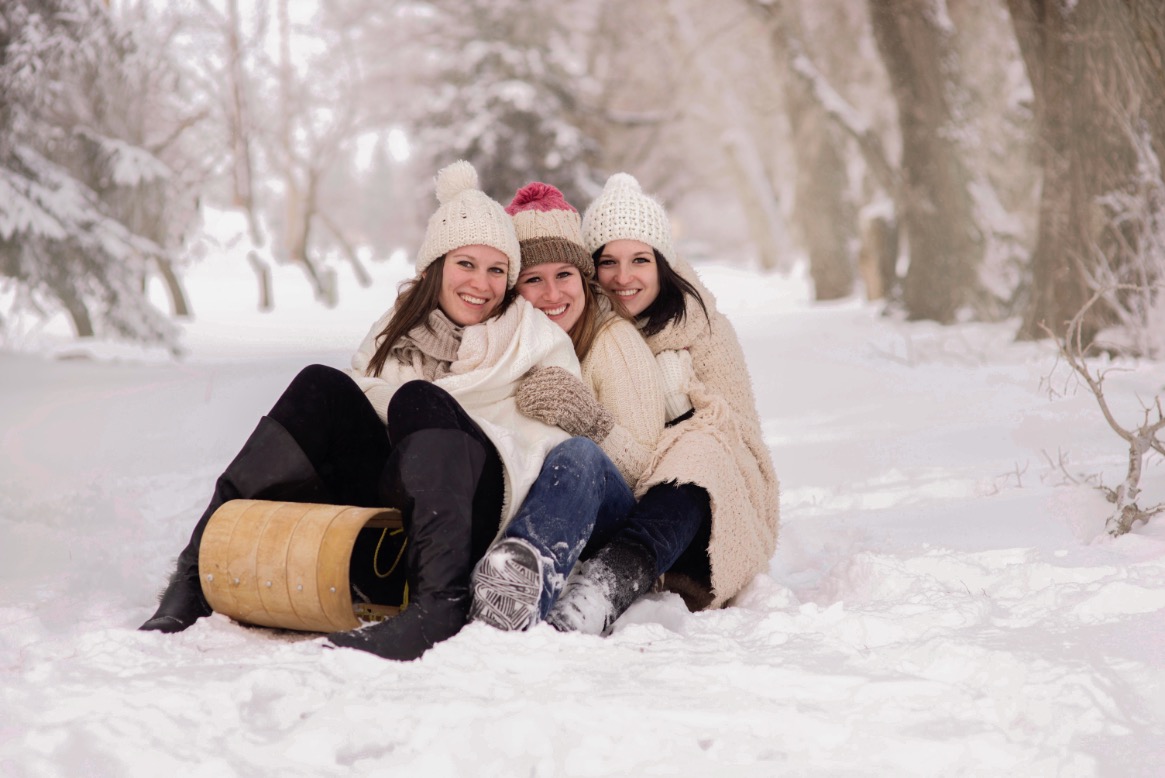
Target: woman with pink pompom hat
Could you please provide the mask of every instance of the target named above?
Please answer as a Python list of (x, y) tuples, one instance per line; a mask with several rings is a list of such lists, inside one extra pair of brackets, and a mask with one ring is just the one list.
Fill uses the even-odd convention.
[(555, 367), (531, 373), (518, 389), (517, 406), (523, 414), (560, 427), (574, 437), (551, 450), (521, 509), (474, 570), (472, 618), (504, 630), (526, 629), (548, 617), (575, 562), (608, 541), (635, 503), (632, 488), (646, 467), (665, 425), (665, 404), (657, 362), (633, 324), (618, 313), (596, 282), (594, 262), (583, 246), (580, 215), (554, 186), (535, 181), (520, 189), (508, 207), (520, 242), (521, 267), (516, 288), (519, 294), (569, 334), (582, 365), (581, 379)]

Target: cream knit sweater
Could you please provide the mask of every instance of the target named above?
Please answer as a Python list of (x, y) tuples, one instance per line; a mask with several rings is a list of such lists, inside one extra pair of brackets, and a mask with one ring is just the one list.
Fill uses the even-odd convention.
[(629, 321), (608, 310), (600, 324), (600, 330), (590, 350), (582, 362), (582, 377), (598, 401), (614, 417), (615, 425), (600, 446), (619, 470), (629, 486), (634, 487), (643, 472), (664, 429), (665, 409), (659, 369), (653, 354), (633, 324)]
[[(431, 382), (449, 392), (489, 437), (502, 460), (505, 486), (501, 527), (507, 525), (540, 472), (542, 462), (551, 448), (569, 437), (563, 430), (522, 415), (518, 410), (514, 395), (520, 382), (531, 370), (559, 366), (579, 377), (579, 365), (570, 340), (563, 331), (519, 296), (504, 315), (463, 329), (456, 360), (450, 364), (448, 373)], [(360, 387), (382, 421), (386, 419), (388, 403), (398, 387), (409, 380), (424, 379), (417, 365), (389, 359), (379, 377), (364, 375), (376, 348), (377, 338), (392, 314), (391, 308), (374, 324), (354, 356), (348, 373)]]
[(764, 442), (749, 376), (737, 335), (726, 317), (717, 311), (715, 300), (686, 261), (677, 261), (672, 267), (699, 291), (708, 310), (708, 319), (695, 301), (688, 301), (684, 322), (670, 324), (662, 331), (646, 339), (654, 355), (667, 350), (689, 349), (693, 370), (688, 393), (695, 412), (691, 418), (665, 431), (635, 492), (640, 496), (655, 484), (671, 481), (700, 485), (710, 493), (712, 513), (712, 529), (708, 552), (711, 565), (711, 591), (693, 591), (691, 578), (664, 575), (664, 586), (682, 592), (690, 606), (720, 607), (736, 594), (757, 574), (765, 570), (775, 550), (779, 518), (779, 487), (769, 451)]

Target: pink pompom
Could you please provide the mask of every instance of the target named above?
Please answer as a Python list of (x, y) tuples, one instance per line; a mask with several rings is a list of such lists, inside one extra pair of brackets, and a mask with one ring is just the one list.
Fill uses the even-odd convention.
[(560, 191), (554, 186), (540, 182), (531, 182), (517, 191), (511, 203), (505, 210), (512, 216), (520, 212), (529, 210), (540, 211), (566, 210), (577, 213), (576, 209), (567, 202)]

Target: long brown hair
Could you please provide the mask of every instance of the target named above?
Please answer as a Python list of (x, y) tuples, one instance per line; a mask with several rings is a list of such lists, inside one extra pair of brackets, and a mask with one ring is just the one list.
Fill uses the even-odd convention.
[[(439, 307), (439, 299), (442, 283), (445, 254), (432, 262), (420, 277), (407, 280), (400, 284), (393, 314), (377, 338), (378, 345), (366, 371), (366, 376), (375, 377), (380, 375), (388, 358), (393, 345), (415, 327), (422, 324), (432, 332), (428, 319), (430, 313)], [(488, 316), (487, 320), (503, 314), (515, 298), (515, 291), (509, 287), (496, 309)]]
[(582, 278), (584, 289), (584, 313), (568, 333), (574, 346), (577, 358), (581, 361), (586, 357), (600, 333), (610, 322), (600, 324), (601, 311), (600, 300), (607, 300), (612, 310), (620, 317), (629, 320), (622, 307), (605, 292), (594, 278)]

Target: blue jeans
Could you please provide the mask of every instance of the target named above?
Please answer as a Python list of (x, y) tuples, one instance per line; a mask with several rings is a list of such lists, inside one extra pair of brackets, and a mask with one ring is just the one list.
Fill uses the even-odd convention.
[(619, 471), (597, 444), (586, 438), (576, 437), (563, 442), (550, 451), (535, 482), (518, 512), (502, 534), (502, 538), (519, 538), (531, 544), (542, 557), (543, 582), (539, 618), (545, 618), (561, 592), (565, 581), (584, 549), (600, 547), (612, 536), (635, 503), (634, 497)]

